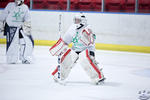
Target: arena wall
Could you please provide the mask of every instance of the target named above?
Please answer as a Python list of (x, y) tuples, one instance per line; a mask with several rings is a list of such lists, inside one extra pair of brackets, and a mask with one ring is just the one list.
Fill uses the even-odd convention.
[[(93, 31), (96, 35), (96, 47), (97, 49), (116, 50), (125, 51), (144, 52), (150, 52), (150, 22), (149, 17), (150, 19), (150, 14), (141, 14), (117, 13), (113, 13), (83, 12), (84, 14), (87, 18), (88, 22), (92, 27)], [(61, 30), (61, 34), (62, 36), (65, 32), (73, 22), (73, 16), (81, 12), (54, 11), (42, 10), (31, 10), (32, 30), (33, 37), (37, 45), (52, 45), (60, 37), (59, 32), (59, 27)], [(5, 43), (5, 37), (0, 34), (0, 43)], [(61, 25), (59, 24), (60, 22), (60, 14), (61, 16)], [(3, 10), (0, 10), (0, 14), (1, 12)]]

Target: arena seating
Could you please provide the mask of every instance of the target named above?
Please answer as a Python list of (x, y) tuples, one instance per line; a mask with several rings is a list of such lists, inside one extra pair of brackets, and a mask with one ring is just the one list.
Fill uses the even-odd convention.
[[(6, 6), (9, 2), (14, 2), (14, 0), (0, 0), (0, 8), (5, 8)], [(29, 5), (27, 6), (30, 7), (30, 0), (25, 0), (25, 4)]]
[(79, 0), (78, 3), (79, 10), (84, 11), (90, 11), (92, 8), (92, 0)]
[(150, 0), (139, 0), (139, 12), (148, 13), (150, 13)]
[(135, 0), (125, 0), (123, 6), (123, 10), (126, 12), (135, 12)]
[(60, 0), (60, 4), (59, 7), (60, 5), (60, 10), (66, 10), (67, 8), (67, 0)]
[(44, 9), (45, 8), (46, 9), (47, 8), (46, 3), (47, 0), (33, 0), (33, 9)]
[[(25, 0), (25, 4), (27, 4), (30, 9), (30, 0)], [(11, 0), (13, 1), (15, 0)]]
[(105, 0), (105, 11), (110, 12), (119, 12), (123, 9), (122, 8), (124, 2), (123, 1), (125, 0)]
[[(70, 0), (70, 10), (79, 10), (78, 4), (78, 0)], [(67, 0), (59, 0), (62, 2), (60, 4), (62, 5), (60, 5), (62, 10), (67, 10)]]
[(10, 0), (9, 0), (0, 0), (0, 8), (5, 8), (9, 1), (10, 3)]
[(61, 10), (60, 4), (60, 0), (47, 0), (46, 5), (47, 3), (47, 9), (56, 10)]
[(93, 7), (92, 10), (95, 11), (101, 11), (102, 1), (103, 0), (93, 0), (92, 3)]
[[(135, 4), (136, 0), (105, 0), (105, 7), (104, 5), (105, 9), (104, 12), (135, 12)], [(101, 11), (102, 4), (102, 0), (70, 0), (70, 10), (73, 11)], [(67, 0), (33, 0), (33, 9), (41, 9), (58, 10), (67, 10)], [(139, 12), (142, 13), (150, 13), (150, 0), (139, 0), (138, 9)], [(9, 3), (7, 2), (13, 1), (15, 0), (0, 0), (0, 8), (5, 8), (5, 6)], [(25, 2), (30, 8), (30, 0), (25, 0)]]

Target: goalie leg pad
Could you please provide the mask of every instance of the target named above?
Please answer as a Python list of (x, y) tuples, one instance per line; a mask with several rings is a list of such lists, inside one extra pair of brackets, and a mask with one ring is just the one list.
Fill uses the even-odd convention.
[(81, 56), (81, 64), (83, 68), (86, 72), (92, 81), (93, 83), (98, 84), (96, 83), (104, 78), (101, 68), (100, 70), (98, 66), (95, 62), (94, 56), (92, 59), (92, 56), (90, 56), (89, 52), (86, 48), (86, 50), (82, 52), (80, 56)]
[(74, 50), (68, 49), (60, 58), (60, 66), (57, 67), (52, 74), (54, 77), (54, 79), (58, 79), (59, 76), (60, 78), (60, 80), (65, 80), (68, 76), (72, 68), (75, 64), (78, 58), (78, 54), (73, 51)]
[(24, 37), (20, 38), (20, 57), (22, 61), (22, 63), (31, 63), (32, 61), (32, 54), (34, 46), (34, 43), (31, 35), (28, 35), (24, 34), (24, 33), (21, 29), (20, 34)]
[(17, 27), (11, 27), (7, 26), (5, 29), (6, 35), (7, 44), (6, 42), (7, 46), (6, 47), (6, 53), (7, 63), (13, 64), (17, 63), (19, 55), (18, 56), (19, 48), (19, 38), (18, 34), (19, 30)]
[(68, 47), (66, 43), (60, 38), (57, 42), (57, 43), (52, 46), (49, 51), (50, 51), (51, 55), (54, 56), (58, 56), (65, 52), (66, 52), (66, 51)]

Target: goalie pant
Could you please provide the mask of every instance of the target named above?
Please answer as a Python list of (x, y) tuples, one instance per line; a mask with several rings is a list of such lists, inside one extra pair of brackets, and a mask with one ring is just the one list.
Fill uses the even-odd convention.
[(21, 28), (8, 26), (7, 22), (5, 25), (4, 32), (6, 36), (6, 40), (7, 42), (6, 47), (6, 51), (7, 63), (12, 63), (10, 64), (17, 63), (19, 59), (20, 61), (21, 59), (22, 63), (31, 63), (31, 57), (34, 45), (34, 43), (33, 39), (31, 35), (25, 35), (22, 30)]
[[(65, 45), (62, 39), (59, 39), (57, 43), (53, 46), (51, 47), (50, 51), (53, 56), (54, 53), (54, 55), (58, 54), (56, 55), (60, 54), (60, 50), (61, 51), (65, 51), (64, 50), (66, 51), (62, 53), (64, 54), (61, 54), (62, 55), (58, 57), (60, 58), (59, 60), (59, 64), (56, 69), (52, 72), (53, 77), (54, 75), (54, 80), (56, 81), (60, 81), (65, 80), (68, 76), (72, 68), (75, 64), (79, 57), (79, 55), (75, 52), (73, 50), (69, 49), (66, 50), (67, 47)], [(87, 49), (80, 53), (81, 59), (81, 64), (83, 68), (86, 72), (90, 78), (93, 83), (96, 84), (100, 81), (104, 79), (104, 76), (101, 69), (99, 69), (98, 65), (96, 63), (95, 59), (91, 54), (90, 56), (90, 51)], [(54, 52), (55, 50), (56, 52), (56, 53)], [(58, 52), (59, 50), (59, 54)]]

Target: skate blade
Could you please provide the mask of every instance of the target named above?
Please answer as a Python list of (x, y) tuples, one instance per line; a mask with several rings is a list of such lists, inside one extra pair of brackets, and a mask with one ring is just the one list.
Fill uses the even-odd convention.
[(65, 81), (58, 80), (54, 80), (54, 82), (60, 84), (60, 85), (64, 85), (65, 87), (66, 83)]
[(106, 80), (106, 78), (102, 78), (104, 79), (100, 80), (95, 84), (98, 85), (103, 85), (105, 80)]

